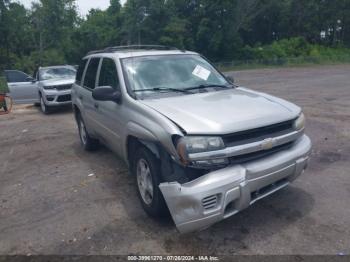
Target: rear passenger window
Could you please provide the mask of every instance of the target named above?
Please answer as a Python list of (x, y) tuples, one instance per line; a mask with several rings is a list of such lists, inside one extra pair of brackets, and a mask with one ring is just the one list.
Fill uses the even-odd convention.
[(86, 64), (88, 60), (86, 59), (84, 60), (82, 60), (78, 68), (76, 76), (76, 84), (81, 85), (81, 82), (84, 70), (85, 70)]
[(97, 71), (99, 64), (100, 58), (91, 58), (85, 74), (84, 83), (84, 85), (86, 88), (93, 89), (95, 88), (96, 78)]
[(119, 80), (117, 71), (115, 63), (112, 59), (104, 58), (102, 64), (100, 71), (99, 78), (98, 86), (110, 86), (114, 88), (115, 89), (119, 89)]

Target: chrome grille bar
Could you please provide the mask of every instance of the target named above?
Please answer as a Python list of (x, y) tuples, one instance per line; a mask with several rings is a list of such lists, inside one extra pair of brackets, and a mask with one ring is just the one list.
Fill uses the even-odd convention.
[(303, 135), (305, 129), (301, 129), (303, 130), (296, 131), (280, 136), (270, 138), (255, 142), (226, 148), (221, 150), (214, 151), (204, 152), (189, 154), (189, 159), (192, 161), (196, 161), (212, 159), (216, 159), (232, 157), (247, 154), (264, 150), (268, 150), (281, 145), (291, 142), (296, 140)]

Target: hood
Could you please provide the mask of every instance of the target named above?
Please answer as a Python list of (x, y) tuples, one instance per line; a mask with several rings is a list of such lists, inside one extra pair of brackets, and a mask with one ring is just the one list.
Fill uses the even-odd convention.
[(45, 86), (49, 86), (64, 85), (73, 84), (75, 82), (75, 78), (65, 78), (63, 79), (53, 79), (42, 81), (41, 82), (42, 85)]
[(236, 88), (222, 91), (196, 94), (157, 99), (143, 100), (141, 102), (162, 114), (171, 120), (183, 129), (188, 134), (198, 134), (214, 135), (227, 134), (266, 126), (286, 121), (296, 118), (300, 112), (300, 108), (284, 100), (268, 95), (256, 92), (243, 88)]

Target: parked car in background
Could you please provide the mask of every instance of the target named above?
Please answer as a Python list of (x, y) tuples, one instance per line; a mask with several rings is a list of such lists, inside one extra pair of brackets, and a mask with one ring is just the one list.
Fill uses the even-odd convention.
[(130, 46), (128, 47), (114, 47), (89, 53), (82, 61), (72, 92), (73, 106), (82, 145), (85, 150), (96, 149), (99, 142), (104, 143), (121, 157), (128, 165), (135, 178), (138, 195), (146, 212), (153, 216), (160, 216), (168, 208), (178, 229), (182, 232), (186, 232), (202, 229), (231, 216), (248, 207), (257, 201), (287, 186), (303, 173), (307, 166), (312, 142), (304, 133), (304, 117), (301, 108), (282, 99), (234, 85), (233, 81), (223, 75), (203, 57), (197, 53), (157, 46)]
[(40, 103), (40, 107), (43, 113), (47, 114), (54, 107), (72, 104), (71, 103), (71, 87), (75, 80), (76, 72), (75, 67), (67, 65), (59, 66), (41, 67), (36, 70), (33, 78), (23, 72), (16, 70), (6, 70), (5, 74), (8, 84), (10, 94), (14, 102), (18, 104), (29, 103)]
[(4, 71), (9, 91), (14, 103), (17, 104), (28, 104), (39, 103), (38, 86), (36, 80), (32, 77), (25, 73), (21, 71), (15, 70), (6, 70)]

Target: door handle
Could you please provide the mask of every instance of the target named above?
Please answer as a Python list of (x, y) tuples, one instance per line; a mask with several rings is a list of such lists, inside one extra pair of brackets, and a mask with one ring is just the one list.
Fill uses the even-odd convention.
[(98, 103), (94, 103), (94, 106), (97, 110), (99, 108), (99, 104)]

